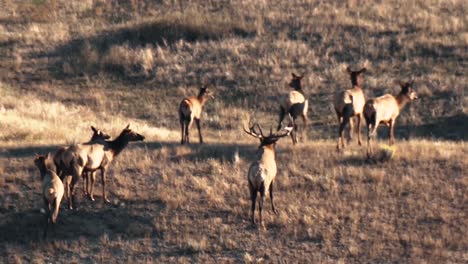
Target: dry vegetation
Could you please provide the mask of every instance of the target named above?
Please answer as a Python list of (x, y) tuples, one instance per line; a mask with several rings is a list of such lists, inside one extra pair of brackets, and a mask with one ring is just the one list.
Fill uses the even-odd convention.
[[(468, 43), (467, 5), (463, 0), (319, 1), (207, 1), (1, 0), (0, 9), (0, 262), (10, 263), (179, 262), (292, 262), (333, 263), (468, 263), (467, 218), (468, 120), (466, 106)], [(81, 181), (77, 191), (81, 208), (77, 211), (61, 210), (57, 226), (45, 243), (40, 239), (44, 220), (39, 211), (42, 205), (39, 173), (33, 162), (35, 153), (45, 153), (74, 142), (85, 142), (90, 136), (89, 126), (94, 125), (115, 136), (128, 123), (138, 132), (146, 136), (146, 142), (133, 144), (119, 156), (109, 171), (108, 187), (111, 204), (102, 205), (98, 180), (96, 203), (92, 203), (81, 196)], [(393, 158), (383, 163), (365, 162), (365, 149), (354, 142), (342, 153), (336, 153), (337, 120), (331, 105), (333, 94), (350, 83), (345, 70), (348, 65), (367, 68), (363, 89), (368, 97), (397, 92), (396, 79), (414, 79), (419, 99), (404, 109), (397, 121), (395, 133), (397, 143)], [(258, 142), (251, 139), (241, 131), (242, 122), (252, 113), (263, 126), (276, 125), (279, 98), (290, 90), (286, 85), (292, 72), (305, 73), (303, 86), (309, 100), (308, 141), (293, 148), (288, 140), (279, 143), (277, 149), (278, 171), (275, 200), (280, 213), (276, 217), (265, 209), (266, 232), (250, 228), (248, 215), (250, 207), (246, 175), (248, 164), (253, 160)], [(203, 82), (214, 85), (216, 99), (208, 102), (202, 120), (206, 145), (180, 146), (177, 106), (183, 97), (194, 94)]]

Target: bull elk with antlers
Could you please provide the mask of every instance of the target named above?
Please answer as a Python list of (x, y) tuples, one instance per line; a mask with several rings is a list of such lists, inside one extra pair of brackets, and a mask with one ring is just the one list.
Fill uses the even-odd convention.
[[(251, 219), (252, 225), (255, 225), (255, 220), (254, 215), (257, 195), (260, 191), (259, 210), (259, 222), (261, 227), (264, 228), (262, 217), (262, 212), (265, 195), (269, 193), (273, 211), (276, 215), (277, 211), (274, 205), (273, 194), (273, 185), (277, 172), (277, 166), (275, 156), (275, 146), (277, 141), (281, 138), (289, 135), (293, 129), (291, 122), (288, 127), (284, 128), (285, 132), (280, 134), (273, 134), (271, 130), (269, 135), (265, 136), (261, 128), (258, 124), (250, 126), (249, 130), (243, 128), (246, 133), (260, 140), (259, 153), (257, 160), (250, 165), (248, 173), (248, 181), (252, 205), (251, 210)], [(258, 131), (254, 130), (257, 125)]]

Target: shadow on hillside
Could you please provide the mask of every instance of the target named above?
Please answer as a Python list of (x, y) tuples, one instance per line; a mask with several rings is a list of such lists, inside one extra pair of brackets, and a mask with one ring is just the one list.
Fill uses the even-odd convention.
[[(105, 234), (112, 238), (118, 236), (130, 239), (134, 239), (147, 236), (160, 237), (163, 235), (154, 226), (152, 218), (139, 215), (137, 211), (131, 212), (125, 208), (102, 208), (94, 211), (84, 210), (72, 211), (61, 208), (59, 215), (57, 224), (53, 227), (49, 227), (48, 232), (48, 240), (76, 240), (83, 236), (92, 239), (98, 238)], [(29, 210), (21, 212), (8, 214), (3, 215), (0, 226), (0, 243), (24, 243), (41, 241), (45, 224), (45, 217), (37, 210)]]
[(256, 144), (244, 144), (208, 143), (201, 144), (195, 143), (188, 145), (182, 145), (179, 143), (173, 142), (169, 143), (163, 142), (147, 142), (145, 143), (134, 144), (138, 147), (142, 147), (150, 149), (173, 148), (172, 149), (180, 147), (189, 148), (191, 149), (191, 153), (174, 156), (170, 159), (173, 161), (189, 160), (192, 161), (201, 160), (214, 159), (222, 161), (233, 161), (236, 151), (240, 157), (245, 158), (249, 158), (256, 154), (257, 148)]
[[(169, 46), (181, 40), (188, 42), (215, 40), (231, 36), (246, 38), (256, 35), (254, 31), (231, 23), (224, 25), (211, 24), (206, 26), (193, 24), (189, 22), (173, 21), (162, 21), (148, 22), (137, 26), (105, 31), (95, 36), (87, 38), (78, 38), (58, 47), (54, 50), (50, 52), (33, 54), (33, 57), (55, 57), (59, 59), (54, 63), (49, 66), (49, 70), (54, 78), (62, 80), (74, 75), (80, 76), (84, 74), (90, 75), (94, 75), (103, 71), (113, 75), (123, 81), (130, 80), (146, 80), (140, 65), (133, 65), (129, 75), (129, 69), (122, 65), (127, 65), (130, 61), (122, 61), (116, 64), (103, 62), (102, 57), (106, 55), (111, 48), (124, 45), (131, 49), (151, 45)], [(63, 68), (64, 62), (68, 62), (72, 70), (65, 72)], [(124, 57), (115, 59), (125, 60)], [(133, 58), (132, 54), (126, 54)]]
[(400, 129), (396, 128), (396, 133), (401, 134), (400, 132), (404, 131), (407, 137), (414, 138), (442, 139), (445, 140), (457, 140), (468, 141), (468, 115), (462, 114), (452, 116), (439, 118), (435, 120), (431, 123), (422, 125), (414, 126), (409, 125), (400, 127)]
[(19, 147), (15, 148), (11, 147), (9, 148), (5, 148), (1, 151), (0, 152), (0, 158), (11, 157), (17, 158), (21, 158), (32, 157), (37, 154), (41, 154), (54, 153), (58, 148), (64, 146), (62, 145), (49, 145), (45, 146), (37, 146)]

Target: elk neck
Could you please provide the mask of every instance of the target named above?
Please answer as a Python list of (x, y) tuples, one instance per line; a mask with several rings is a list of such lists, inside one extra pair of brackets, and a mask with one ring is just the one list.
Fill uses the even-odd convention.
[(400, 109), (404, 108), (407, 103), (411, 101), (410, 100), (405, 94), (399, 93), (401, 94), (398, 94), (395, 98), (397, 102), (399, 109)]
[(201, 105), (204, 105), (207, 100), (208, 100), (208, 96), (204, 96), (206, 95), (201, 93), (197, 96), (197, 98)]
[(108, 145), (110, 149), (111, 152), (113, 153), (114, 157), (118, 155), (128, 144), (129, 142), (122, 133), (117, 138), (113, 140), (108, 142), (109, 143)]

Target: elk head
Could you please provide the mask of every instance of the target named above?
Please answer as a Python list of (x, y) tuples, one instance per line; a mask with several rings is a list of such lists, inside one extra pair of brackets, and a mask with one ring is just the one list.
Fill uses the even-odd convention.
[(356, 86), (360, 86), (362, 85), (364, 81), (364, 77), (362, 73), (366, 72), (366, 68), (365, 67), (357, 71), (352, 71), (350, 67), (347, 67), (346, 71), (350, 74), (350, 76), (353, 87)]
[(303, 80), (304, 74), (300, 75), (301, 76), (294, 74), (296, 73), (292, 73), (292, 78), (289, 84), (289, 86), (297, 91), (301, 91), (302, 89), (301, 82), (302, 78)]
[(399, 83), (401, 88), (401, 90), (400, 94), (405, 96), (411, 100), (417, 99), (418, 98), (416, 93), (413, 88), (414, 82), (414, 80), (409, 81), (411, 82), (404, 82), (400, 81)]

